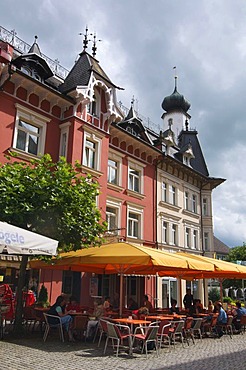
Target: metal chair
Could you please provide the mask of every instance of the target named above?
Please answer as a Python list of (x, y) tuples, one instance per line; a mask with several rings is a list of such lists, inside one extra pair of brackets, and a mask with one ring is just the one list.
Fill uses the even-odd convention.
[(116, 341), (116, 348), (117, 348), (116, 352), (116, 356), (118, 357), (120, 345), (123, 344), (124, 339), (128, 339), (129, 349), (129, 353), (131, 356), (132, 352), (132, 340), (131, 336), (130, 329), (128, 326), (115, 324), (111, 322), (107, 322), (107, 335), (104, 350), (104, 355), (106, 352), (107, 347), (108, 343), (108, 340), (111, 339), (113, 348), (114, 348)]
[(182, 320), (178, 320), (180, 321), (175, 321), (172, 323), (172, 327), (169, 330), (171, 340), (175, 346), (176, 342), (176, 337), (180, 337), (181, 342), (183, 347), (184, 347), (184, 338), (183, 334), (184, 326), (184, 321)]
[(188, 345), (189, 345), (189, 338), (191, 338), (194, 345), (195, 343), (193, 330), (192, 332), (193, 318), (194, 317), (187, 317), (184, 324), (184, 328), (183, 331), (184, 337)]
[(58, 316), (52, 315), (45, 313), (44, 312), (45, 326), (45, 330), (43, 338), (44, 343), (45, 342), (49, 333), (50, 329), (55, 328), (59, 330), (59, 333), (61, 341), (64, 342), (63, 326), (62, 323), (61, 318)]
[(224, 334), (228, 334), (230, 337), (231, 339), (233, 334), (232, 324), (233, 320), (233, 316), (229, 315), (228, 315), (227, 319), (227, 323), (222, 325), (220, 326), (222, 326), (222, 330), (226, 333)]
[(215, 333), (215, 331), (217, 335), (217, 331), (216, 328), (218, 315), (214, 315), (209, 323), (204, 322), (203, 327), (204, 333), (210, 332), (209, 333), (210, 335)]
[(98, 343), (98, 347), (100, 346), (101, 340), (103, 335), (107, 336), (108, 332), (108, 330), (107, 323), (110, 322), (110, 319), (106, 318), (101, 318), (100, 320), (99, 318), (99, 323), (97, 329), (97, 330), (94, 337), (93, 342), (95, 342), (98, 331), (100, 332), (99, 337)]
[(148, 355), (148, 343), (154, 343), (154, 346), (156, 351), (157, 357), (158, 355), (158, 344), (157, 335), (159, 327), (160, 326), (151, 326), (151, 325), (147, 327), (140, 326), (142, 327), (137, 327), (135, 330), (133, 338), (133, 345), (136, 339), (142, 342), (142, 354), (145, 348), (146, 356), (147, 359)]
[(168, 343), (168, 347), (170, 348), (171, 341), (170, 338), (170, 334), (169, 330), (171, 327), (171, 323), (166, 323), (166, 321), (164, 320), (160, 323), (157, 335), (157, 337), (159, 344), (159, 349), (161, 349), (162, 341), (163, 343), (165, 338), (166, 339)]
[(200, 339), (202, 339), (202, 335), (201, 328), (203, 320), (202, 318), (195, 318), (197, 319), (193, 319), (193, 328), (192, 326), (191, 331), (194, 337), (197, 333), (198, 334)]

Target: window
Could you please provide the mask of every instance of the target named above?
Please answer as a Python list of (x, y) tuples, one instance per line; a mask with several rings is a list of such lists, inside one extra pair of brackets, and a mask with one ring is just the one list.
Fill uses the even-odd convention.
[(82, 163), (86, 166), (95, 170), (100, 170), (100, 156), (99, 158), (101, 143), (100, 138), (96, 137), (94, 133), (85, 132), (84, 139), (84, 146), (83, 159)]
[(129, 212), (128, 219), (128, 236), (130, 237), (139, 238), (140, 230), (140, 217), (139, 215), (132, 212)]
[(46, 125), (50, 120), (43, 116), (34, 112), (29, 109), (16, 104), (17, 111), (16, 112), (16, 117), (14, 137), (13, 144), (13, 148), (14, 148), (24, 153), (35, 156), (42, 155), (44, 154), (45, 141), (46, 131)]
[(193, 213), (197, 213), (197, 196), (193, 194), (192, 197), (192, 211)]
[(69, 130), (69, 126), (72, 124), (69, 122), (63, 123), (65, 124), (60, 125), (61, 132), (60, 137), (60, 156), (67, 157), (68, 142)]
[(176, 205), (176, 189), (175, 187), (171, 185), (170, 188), (170, 203), (174, 205)]
[(118, 235), (118, 230), (117, 213), (118, 213), (116, 208), (111, 207), (107, 206), (106, 209), (106, 221), (108, 225), (107, 227), (108, 233), (116, 235), (117, 233)]
[(140, 175), (139, 171), (136, 170), (130, 167), (129, 170), (129, 179), (128, 186), (129, 190), (135, 191), (136, 192), (140, 192)]
[(209, 233), (208, 232), (204, 232), (204, 250), (207, 251), (209, 250)]
[(190, 248), (190, 228), (187, 228), (186, 226), (185, 233), (185, 238), (186, 238), (185, 242), (186, 242), (185, 244), (186, 248)]
[(197, 230), (193, 230), (193, 248), (196, 249), (198, 248), (198, 231)]
[(116, 185), (117, 183), (118, 185), (118, 162), (110, 159), (108, 159), (108, 182)]
[(163, 221), (162, 234), (162, 242), (166, 244), (168, 244), (168, 223), (165, 221)]
[(179, 244), (177, 242), (178, 235), (177, 234), (177, 226), (176, 224), (172, 224), (172, 230), (171, 228), (172, 232), (171, 239), (171, 244), (175, 245)]
[(162, 201), (167, 202), (167, 184), (164, 182), (162, 182)]
[(184, 196), (185, 201), (185, 205), (183, 206), (185, 206), (185, 210), (189, 210), (189, 194), (186, 190)]
[(99, 117), (99, 95), (96, 91), (93, 96), (93, 101), (87, 105), (87, 112), (92, 115), (95, 116)]
[(204, 216), (208, 216), (208, 200), (207, 198), (203, 198), (202, 201), (202, 215)]

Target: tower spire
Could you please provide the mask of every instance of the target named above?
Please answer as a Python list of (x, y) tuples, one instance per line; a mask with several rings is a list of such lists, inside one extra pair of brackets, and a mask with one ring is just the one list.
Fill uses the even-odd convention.
[(175, 86), (175, 90), (177, 90), (177, 78), (178, 80), (177, 71), (177, 67), (175, 66), (173, 67), (174, 73)]

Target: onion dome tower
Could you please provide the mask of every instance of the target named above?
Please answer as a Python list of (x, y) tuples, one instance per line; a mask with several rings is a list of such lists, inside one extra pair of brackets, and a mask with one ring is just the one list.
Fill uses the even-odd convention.
[(164, 127), (167, 127), (168, 123), (171, 119), (173, 123), (173, 130), (177, 136), (185, 127), (185, 123), (191, 118), (188, 112), (191, 106), (188, 100), (183, 95), (178, 92), (177, 87), (177, 77), (175, 74), (175, 85), (173, 93), (170, 95), (165, 97), (162, 103), (162, 107), (165, 112), (162, 116), (164, 123)]

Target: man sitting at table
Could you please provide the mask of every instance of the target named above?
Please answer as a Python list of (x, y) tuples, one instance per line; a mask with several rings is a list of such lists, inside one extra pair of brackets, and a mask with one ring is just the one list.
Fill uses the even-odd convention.
[(246, 309), (242, 307), (241, 308), (241, 304), (240, 302), (236, 302), (236, 308), (237, 309), (233, 310), (234, 319), (233, 317), (233, 323), (235, 327), (236, 330), (240, 330), (241, 327), (240, 322), (241, 316), (246, 315)]
[(225, 311), (222, 306), (222, 304), (221, 302), (217, 302), (216, 305), (219, 314), (217, 320), (216, 330), (219, 338), (223, 336), (224, 333), (223, 332), (222, 328), (227, 322), (227, 315)]
[(102, 303), (102, 299), (99, 298), (95, 300), (94, 305), (94, 310), (90, 319), (88, 322), (87, 327), (86, 336), (87, 340), (92, 340), (95, 333), (96, 329), (98, 325), (99, 319), (103, 316), (104, 312), (103, 304)]
[(69, 302), (66, 307), (66, 312), (70, 311), (74, 311), (79, 312), (81, 311), (80, 306), (77, 301), (76, 297), (72, 296), (71, 296), (69, 300)]

